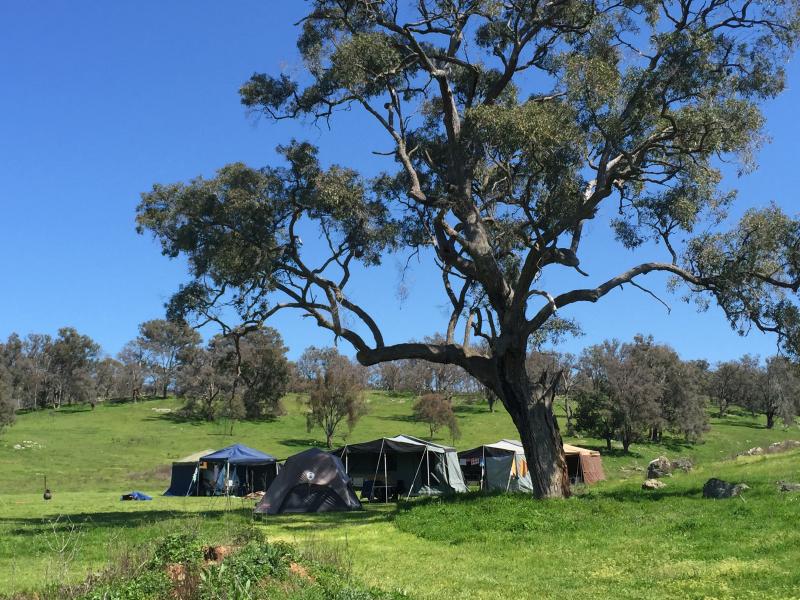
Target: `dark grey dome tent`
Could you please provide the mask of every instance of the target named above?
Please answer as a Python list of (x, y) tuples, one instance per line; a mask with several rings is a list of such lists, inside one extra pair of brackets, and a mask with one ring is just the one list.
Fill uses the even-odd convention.
[(399, 435), (389, 438), (380, 438), (372, 441), (347, 445), (331, 452), (341, 458), (347, 472), (353, 480), (355, 488), (361, 490), (361, 497), (371, 501), (425, 495), (437, 495), (467, 491), (455, 449), (406, 435)]
[(171, 478), (170, 486), (163, 495), (168, 496), (183, 496), (196, 495), (196, 489), (198, 469), (198, 464), (201, 457), (213, 453), (214, 449), (207, 449), (192, 454), (175, 461), (172, 463)]
[(285, 462), (283, 467), (255, 509), (255, 514), (309, 513), (358, 510), (362, 508), (342, 463), (338, 457), (317, 448), (313, 448), (289, 457)]

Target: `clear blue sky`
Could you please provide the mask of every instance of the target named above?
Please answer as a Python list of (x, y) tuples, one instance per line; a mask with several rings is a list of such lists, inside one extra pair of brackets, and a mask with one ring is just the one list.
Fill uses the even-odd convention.
[[(369, 151), (389, 148), (377, 130), (349, 113), (330, 130), (290, 123), (275, 125), (248, 118), (238, 101), (237, 88), (255, 71), (296, 73), (300, 67), (294, 44), (297, 22), (306, 3), (249, 0), (230, 3), (202, 0), (118, 2), (51, 0), (44, 2), (0, 2), (0, 227), (0, 276), (0, 334), (39, 332), (51, 333), (68, 324), (100, 341), (105, 351), (114, 355), (133, 336), (140, 321), (163, 316), (163, 304), (186, 276), (184, 264), (164, 258), (150, 237), (135, 234), (134, 213), (140, 194), (156, 182), (172, 182), (210, 173), (231, 160), (261, 166), (274, 160), (274, 146), (294, 136), (320, 144), (323, 160), (374, 171), (380, 163)], [(704, 357), (716, 361), (751, 352), (763, 354), (774, 352), (774, 340), (756, 333), (743, 339), (732, 332), (717, 309), (701, 314), (671, 295), (672, 313), (631, 287), (567, 314), (578, 318), (587, 335), (564, 345), (570, 351), (611, 336), (626, 339), (641, 331), (673, 345), (686, 358)], [(410, 295), (399, 301), (400, 261), (390, 257), (382, 269), (364, 274), (353, 289), (355, 298), (374, 311), (390, 342), (419, 338), (444, 328), (444, 300), (437, 277), (423, 265), (413, 265), (405, 283)], [(800, 91), (800, 70), (794, 62), (789, 67), (789, 90), (778, 100), (767, 104), (768, 130), (774, 141), (760, 153), (760, 171), (739, 180), (732, 176), (726, 183), (741, 190), (740, 207), (776, 201), (792, 212), (796, 211)], [(593, 224), (582, 265), (597, 282), (635, 262), (638, 257), (609, 243), (605, 225)], [(294, 357), (308, 344), (331, 344), (331, 337), (294, 313), (275, 320)], [(664, 281), (652, 277), (647, 284), (659, 291)]]

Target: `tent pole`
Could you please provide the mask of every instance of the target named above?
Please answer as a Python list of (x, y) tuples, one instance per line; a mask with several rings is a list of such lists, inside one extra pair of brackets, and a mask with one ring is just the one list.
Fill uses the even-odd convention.
[(388, 478), (387, 461), (387, 457), (385, 453), (384, 455), (384, 493), (384, 503), (388, 503)]
[(373, 482), (372, 487), (370, 493), (369, 502), (373, 502), (372, 501), (374, 494), (375, 483), (375, 479), (377, 476), (380, 465), (380, 460), (383, 454), (383, 450), (385, 442), (385, 438), (382, 438), (382, 442), (377, 463), (376, 464), (376, 468), (373, 477)]
[(427, 446), (426, 445), (426, 450), (425, 454), (426, 458), (427, 478), (427, 485), (430, 489), (430, 469), (429, 450)]
[(481, 476), (479, 486), (479, 491), (484, 491), (485, 469), (485, 446), (482, 446), (481, 472)]
[(413, 491), (413, 487), (417, 477), (421, 468), (422, 462), (424, 461), (425, 457), (425, 453), (422, 454), (422, 455), (413, 479), (409, 488), (409, 491), (407, 496), (407, 500), (410, 499), (411, 494)]

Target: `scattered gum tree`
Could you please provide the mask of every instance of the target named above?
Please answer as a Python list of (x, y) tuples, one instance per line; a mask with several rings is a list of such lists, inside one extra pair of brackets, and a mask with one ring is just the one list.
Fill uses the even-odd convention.
[(136, 340), (156, 386), (162, 398), (166, 398), (169, 389), (173, 384), (182, 359), (182, 355), (196, 347), (201, 341), (200, 335), (186, 323), (180, 320), (153, 319), (139, 325), (139, 335)]
[(706, 400), (702, 393), (701, 366), (694, 362), (684, 362), (670, 346), (655, 343), (651, 336), (637, 335), (631, 343), (621, 344), (616, 341), (608, 341), (586, 348), (578, 364), (578, 372), (572, 393), (576, 407), (575, 412), (576, 427), (580, 430), (604, 439), (610, 451), (612, 439), (619, 439), (626, 453), (631, 443), (647, 437), (650, 441), (661, 442), (664, 429), (683, 435), (688, 441), (697, 441), (707, 429)]
[(785, 426), (792, 425), (800, 411), (800, 377), (798, 377), (797, 367), (784, 357), (780, 356), (774, 356), (767, 359), (766, 365), (761, 372), (759, 391), (760, 395), (759, 409), (767, 418), (767, 428), (773, 429), (776, 418), (780, 418)]
[(414, 402), (413, 409), (414, 420), (425, 423), (429, 426), (430, 440), (443, 427), (447, 427), (453, 440), (457, 439), (460, 435), (460, 431), (455, 413), (454, 413), (451, 400), (445, 395), (438, 393), (426, 393), (421, 396)]
[(360, 418), (366, 413), (367, 407), (364, 397), (364, 371), (340, 353), (334, 348), (317, 348), (311, 347), (305, 351), (298, 362), (307, 378), (308, 399), (307, 428), (310, 433), (315, 427), (321, 427), (325, 435), (327, 448), (333, 448), (333, 436), (344, 420), (351, 430)]
[[(153, 187), (138, 206), (137, 225), (158, 237), (167, 256), (187, 258), (193, 278), (173, 298), (172, 309), (188, 316), (235, 311), (243, 323), (261, 322), (284, 309), (296, 309), (353, 346), (363, 366), (407, 358), (458, 365), (494, 392), (512, 417), (528, 458), (534, 497), (565, 497), (570, 491), (561, 437), (552, 407), (557, 376), (530, 377), (524, 367), (530, 339), (557, 323), (557, 312), (577, 303), (595, 302), (625, 284), (642, 289), (641, 279), (652, 272), (669, 273), (703, 304), (717, 302), (735, 328), (777, 332), (787, 349), (798, 346), (800, 317), (789, 296), (798, 290), (800, 225), (775, 207), (748, 211), (731, 232), (717, 228), (735, 195), (722, 189), (717, 159), (739, 158), (749, 168), (753, 150), (763, 138), (760, 103), (784, 89), (784, 65), (798, 39), (798, 0), (705, 0), (676, 2), (579, 0), (545, 2), (350, 0), (312, 0), (297, 42), (306, 69), (297, 76), (256, 74), (239, 90), (244, 106), (271, 119), (335, 120), (339, 111), (357, 109), (386, 133), (390, 148), (385, 173), (369, 180), (351, 166), (321, 166), (314, 146), (294, 141), (280, 148), (286, 164), (257, 169), (240, 164), (225, 165), (214, 178)], [(395, 343), (385, 339), (380, 324), (350, 291), (351, 274), (377, 264), (388, 254), (416, 255), (440, 271), (444, 294), (453, 307), (442, 342)], [(605, 219), (623, 245), (653, 256), (606, 280), (571, 289), (548, 289), (552, 271), (569, 270), (590, 276), (581, 265), (587, 234), (607, 230), (597, 219)], [(323, 259), (304, 250), (298, 228), (315, 225), (329, 253)]]

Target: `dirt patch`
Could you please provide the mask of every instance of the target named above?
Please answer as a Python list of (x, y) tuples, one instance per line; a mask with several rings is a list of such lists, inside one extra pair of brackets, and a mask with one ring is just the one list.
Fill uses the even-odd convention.
[(313, 583), (315, 580), (313, 576), (311, 576), (306, 567), (300, 564), (295, 562), (291, 562), (289, 567), (289, 571), (294, 575), (309, 582)]
[(226, 557), (235, 553), (241, 547), (231, 545), (227, 546), (221, 545), (219, 546), (209, 546), (204, 548), (204, 559), (208, 565), (208, 563), (220, 564)]
[(175, 563), (167, 565), (167, 574), (173, 584), (181, 584), (186, 580), (187, 576), (187, 570), (186, 565), (182, 564)]

